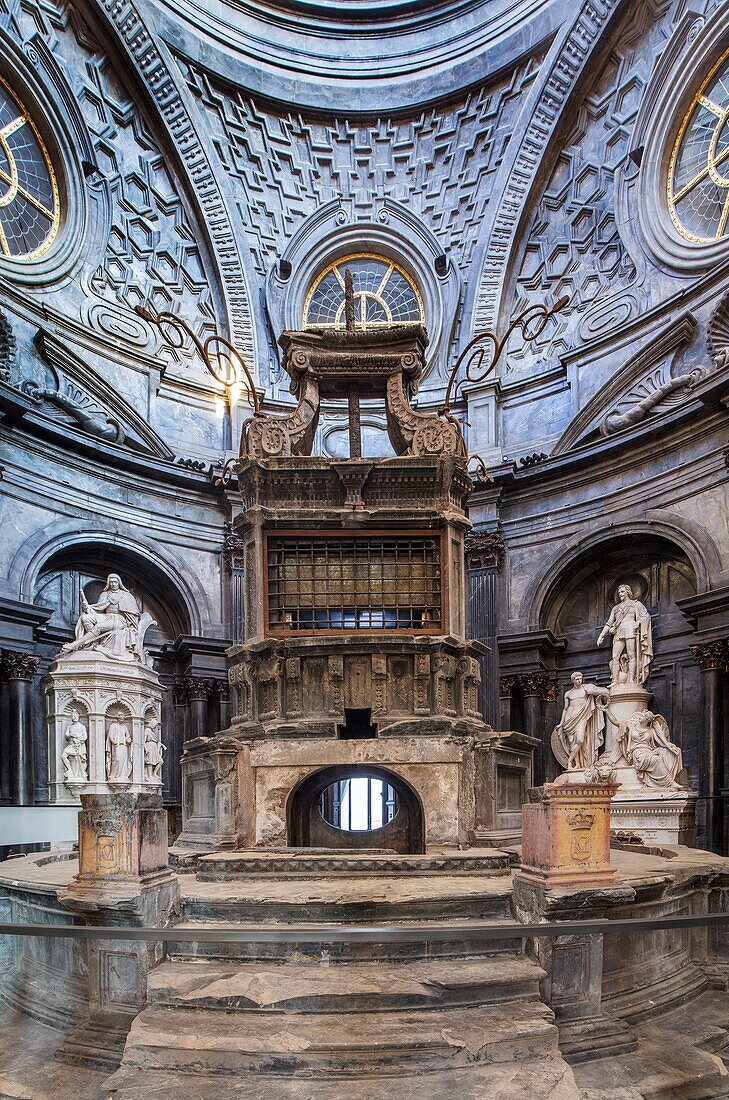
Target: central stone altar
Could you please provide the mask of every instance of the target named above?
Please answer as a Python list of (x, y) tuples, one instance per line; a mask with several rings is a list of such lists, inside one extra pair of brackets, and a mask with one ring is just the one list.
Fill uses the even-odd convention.
[[(421, 369), (426, 338), (418, 325), (396, 333), (285, 333), (280, 342), (299, 407), (291, 417), (255, 417), (245, 436), (249, 447), (237, 466), (237, 489), (229, 490), (232, 538), (245, 573), (245, 643), (228, 650), (236, 714), (230, 727), (217, 736), (188, 742), (183, 759), (183, 830), (176, 847), (198, 851), (257, 846), (377, 847), (419, 853), (428, 845), (466, 845), (480, 827), (475, 808), (485, 802), (479, 783), (492, 772), (481, 763), (497, 741), (503, 743), (499, 766), (512, 764), (516, 783), (502, 785), (516, 804), (499, 808), (517, 814), (531, 778), (531, 745), (514, 744), (485, 725), (478, 703), (483, 644), (465, 639), (464, 536), (470, 525), (464, 509), (472, 485), (459, 427), (447, 418), (417, 414), (408, 404)], [(321, 396), (347, 400), (351, 458), (336, 460), (310, 456)], [(383, 400), (395, 455), (389, 458), (360, 458), (359, 396)], [(381, 783), (386, 804), (367, 828), (341, 825), (348, 782), (359, 778)]]

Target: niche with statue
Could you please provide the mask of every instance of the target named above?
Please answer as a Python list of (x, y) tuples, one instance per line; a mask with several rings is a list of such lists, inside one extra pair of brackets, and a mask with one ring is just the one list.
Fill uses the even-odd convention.
[(66, 644), (49, 671), (45, 684), (51, 769), (51, 802), (58, 804), (77, 804), (81, 794), (105, 794), (115, 790), (136, 793), (160, 789), (164, 750), (160, 724), (162, 687), (144, 645), (144, 634), (153, 623), (151, 616), (141, 613), (136, 599), (117, 574), (111, 574), (98, 600), (91, 605), (84, 595), (73, 642)]

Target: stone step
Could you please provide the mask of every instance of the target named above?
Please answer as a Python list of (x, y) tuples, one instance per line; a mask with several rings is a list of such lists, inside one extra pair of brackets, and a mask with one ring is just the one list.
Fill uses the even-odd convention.
[(193, 1011), (153, 1004), (144, 1009), (135, 1020), (129, 1033), (122, 1066), (140, 1066), (150, 1070), (176, 1070), (190, 1073), (243, 1074), (283, 1076), (294, 1074), (321, 1077), (356, 1077), (369, 1074), (387, 1076), (464, 1066), (470, 1063), (508, 1063), (558, 1055), (558, 1035), (551, 1010), (539, 1001), (517, 1001), (503, 1004), (446, 1010), (319, 1014), (223, 1012), (201, 1008)]
[[(575, 1084), (572, 1071), (559, 1056), (551, 1056), (519, 1063), (477, 1064), (419, 1075), (398, 1075), (396, 1096), (408, 1100), (587, 1100), (587, 1096)], [(244, 1081), (205, 1074), (189, 1074), (172, 1071), (154, 1074), (143, 1068), (123, 1066), (105, 1085), (112, 1100), (217, 1100), (343, 1100), (341, 1080), (293, 1078), (248, 1077)], [(382, 1100), (391, 1093), (387, 1079), (350, 1079), (346, 1083), (346, 1100)], [(591, 1095), (589, 1100), (641, 1100), (640, 1094), (631, 1090), (608, 1090)]]
[[(412, 961), (425, 958), (443, 958), (486, 957), (520, 953), (524, 942), (523, 938), (495, 940), (486, 936), (473, 938), (474, 930), (482, 927), (484, 920), (455, 919), (445, 922), (402, 921), (391, 925), (384, 933), (378, 925), (371, 926), (381, 932), (380, 936), (370, 941), (358, 939), (353, 932), (344, 939), (333, 938), (351, 930), (337, 922), (288, 924), (278, 923), (233, 923), (195, 919), (177, 924), (177, 928), (185, 932), (236, 932), (244, 936), (249, 930), (252, 939), (236, 942), (167, 940), (167, 951), (170, 959), (197, 959), (288, 962), (292, 960), (311, 960), (317, 962)], [(487, 918), (488, 927), (496, 928), (514, 923), (512, 916)], [(262, 929), (275, 931), (275, 939), (257, 942), (255, 936)], [(301, 933), (307, 933), (307, 939), (302, 938)]]
[(468, 850), (435, 852), (421, 855), (406, 855), (382, 852), (356, 852), (305, 848), (301, 849), (282, 849), (227, 851), (200, 856), (197, 861), (197, 878), (202, 881), (228, 881), (240, 878), (267, 876), (286, 879), (311, 877), (370, 876), (420, 876), (465, 874), (472, 875), (507, 875), (509, 871), (509, 857), (507, 853), (491, 848), (476, 848)]
[(371, 877), (353, 878), (348, 877), (289, 880), (261, 877), (222, 882), (202, 881), (185, 876), (180, 880), (182, 916), (185, 921), (208, 920), (236, 923), (273, 921), (287, 923), (306, 921), (377, 922), (461, 918), (488, 920), (509, 915), (511, 911), (511, 881), (509, 876), (442, 876), (404, 879)]
[(539, 966), (526, 956), (498, 956), (490, 958), (426, 960), (410, 963), (363, 963), (324, 965), (313, 962), (298, 964), (226, 964), (201, 960), (163, 963), (150, 974), (148, 984), (149, 1003), (172, 1005), (185, 1009), (206, 1008), (217, 1010), (324, 1013), (388, 1011), (417, 1008), (433, 1008), (502, 1003), (522, 999), (539, 1000), (539, 981), (547, 975)]

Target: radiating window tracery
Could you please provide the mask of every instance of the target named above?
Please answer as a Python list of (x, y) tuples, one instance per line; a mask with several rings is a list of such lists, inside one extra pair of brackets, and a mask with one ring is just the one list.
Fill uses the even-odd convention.
[(346, 327), (345, 304), (345, 270), (350, 269), (353, 284), (355, 329), (362, 330), (424, 322), (422, 299), (417, 288), (402, 267), (385, 257), (363, 253), (345, 257), (332, 264), (317, 277), (309, 291), (304, 308), (303, 324), (305, 328), (322, 328), (342, 329)]
[(672, 220), (678, 231), (685, 238), (696, 243), (706, 243), (723, 238), (729, 231), (729, 53), (714, 68), (695, 97), (683, 121), (672, 153), (668, 182), (668, 202)]
[(31, 259), (46, 254), (57, 233), (60, 217), (58, 186), (50, 158), (40, 135), (27, 110), (6, 83), (0, 77), (0, 255), (17, 259)]

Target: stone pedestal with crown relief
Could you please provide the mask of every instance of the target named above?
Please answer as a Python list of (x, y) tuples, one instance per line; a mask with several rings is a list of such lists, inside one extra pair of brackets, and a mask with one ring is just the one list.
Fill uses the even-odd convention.
[(566, 774), (557, 781), (529, 791), (530, 802), (524, 806), (522, 814), (522, 859), (518, 877), (549, 887), (600, 887), (617, 883), (615, 868), (610, 865), (610, 804), (618, 788), (617, 784), (603, 781), (576, 783)]

